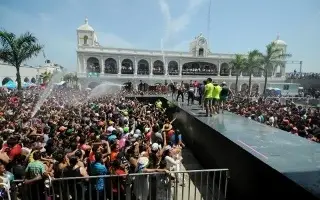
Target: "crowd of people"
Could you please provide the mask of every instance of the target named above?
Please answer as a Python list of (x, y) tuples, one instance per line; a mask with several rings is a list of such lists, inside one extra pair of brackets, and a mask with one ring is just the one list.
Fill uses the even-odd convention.
[[(19, 194), (21, 199), (44, 199), (45, 182), (48, 178), (53, 180), (50, 187), (56, 190), (56, 195), (69, 196), (60, 199), (85, 199), (89, 197), (93, 199), (105, 199), (103, 198), (124, 199), (128, 194), (132, 199), (141, 200), (148, 199), (151, 193), (155, 199), (168, 199), (171, 194), (171, 182), (180, 182), (183, 187), (183, 181), (174, 178), (169, 171), (179, 171), (182, 159), (181, 152), (184, 147), (180, 131), (172, 126), (173, 119), (169, 118), (160, 100), (153, 104), (125, 98), (129, 91), (121, 92), (115, 95), (104, 95), (88, 99), (90, 91), (81, 91), (76, 89), (64, 88), (50, 90), (49, 96), (45, 99), (41, 99), (42, 89), (36, 87), (19, 91), (0, 90), (0, 185), (4, 186), (0, 192), (0, 198), (5, 198), (8, 189), (17, 191), (11, 193)], [(176, 101), (187, 96), (188, 105), (195, 104), (196, 99), (209, 116), (216, 115), (225, 110), (280, 129), (316, 142), (320, 142), (320, 108), (312, 108), (296, 105), (291, 102), (283, 102), (278, 99), (248, 98), (233, 93), (225, 82), (219, 83), (209, 78), (202, 83), (195, 82), (167, 85), (167, 89), (159, 91), (162, 94), (171, 91)], [(129, 179), (128, 174), (156, 173), (161, 174), (150, 179), (146, 176), (139, 176)], [(116, 175), (118, 178), (90, 178), (101, 175)], [(149, 94), (139, 90), (130, 93), (142, 95)], [(14, 180), (20, 180), (21, 188), (12, 182)], [(68, 179), (67, 183), (56, 181), (60, 178)], [(28, 187), (29, 195), (21, 195), (25, 193), (24, 187)], [(160, 94), (154, 91), (150, 94)], [(130, 192), (125, 191), (129, 186)], [(38, 105), (40, 101), (44, 105)]]
[(289, 73), (287, 76), (288, 79), (320, 79), (320, 73), (297, 73), (295, 70), (293, 73)]
[(209, 78), (201, 84), (190, 84), (188, 89), (184, 88), (182, 83), (178, 88), (176, 94), (176, 100), (177, 102), (181, 97), (184, 102), (184, 91), (187, 90), (188, 98), (188, 106), (190, 98), (192, 104), (195, 97), (194, 91), (197, 90), (199, 95), (199, 103), (206, 112), (206, 116), (210, 117), (221, 112), (222, 113), (226, 110), (258, 122), (266, 124), (288, 132), (292, 134), (300, 136), (316, 142), (320, 142), (320, 107), (312, 107), (300, 105), (296, 105), (291, 99), (287, 100), (286, 98), (273, 98), (255, 97), (251, 98), (238, 94), (234, 94), (234, 92), (229, 89), (225, 82), (219, 83), (214, 81), (210, 78)]
[[(28, 187), (27, 191), (23, 191), (23, 187), (13, 187), (18, 191), (10, 193), (20, 194), (19, 198), (33, 200), (44, 199), (45, 183), (47, 179), (53, 180), (51, 188), (56, 189), (55, 194), (61, 199), (112, 199), (124, 199), (129, 194), (132, 199), (141, 200), (147, 199), (152, 194), (156, 200), (170, 199), (171, 187), (171, 182), (180, 182), (168, 173), (173, 170), (179, 171), (182, 159), (181, 151), (184, 146), (180, 131), (172, 126), (173, 119), (169, 119), (160, 101), (155, 104), (126, 99), (121, 94), (100, 96), (93, 99), (88, 99), (88, 91), (81, 91), (65, 88), (51, 91), (50, 95), (45, 100), (39, 101), (42, 91), (37, 88), (21, 91), (0, 91), (0, 182), (5, 186), (0, 194), (0, 198), (5, 198), (5, 189), (13, 189), (12, 180), (22, 180), (22, 186)], [(128, 179), (128, 174), (137, 173), (156, 173), (161, 175), (153, 177), (149, 181), (147, 176), (138, 176)], [(89, 178), (89, 176), (99, 176), (102, 175), (116, 175), (121, 177), (113, 178)], [(67, 182), (63, 184), (56, 180), (60, 178), (69, 178)], [(131, 188), (131, 192), (126, 192), (127, 187)], [(43, 105), (37, 105), (37, 102), (43, 102)], [(83, 177), (76, 180), (75, 177)], [(183, 186), (181, 180), (179, 185)]]

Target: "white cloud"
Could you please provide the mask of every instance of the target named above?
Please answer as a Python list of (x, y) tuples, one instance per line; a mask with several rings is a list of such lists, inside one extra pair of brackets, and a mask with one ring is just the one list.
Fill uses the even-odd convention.
[(134, 45), (124, 39), (119, 36), (112, 33), (110, 33), (98, 32), (97, 35), (98, 40), (100, 44), (100, 45), (110, 47), (130, 48), (133, 48), (134, 46)]
[(183, 41), (174, 46), (173, 46), (172, 50), (177, 51), (189, 51), (189, 44), (193, 41), (189, 40), (184, 40), (186, 41)]
[(164, 37), (164, 41), (168, 41), (172, 35), (176, 34), (182, 31), (187, 27), (190, 22), (191, 17), (197, 12), (198, 12), (198, 8), (207, 0), (189, 0), (188, 3), (186, 10), (181, 15), (176, 18), (172, 18), (170, 10), (170, 7), (166, 0), (159, 0), (159, 3), (162, 15), (164, 16), (166, 23), (166, 31)]

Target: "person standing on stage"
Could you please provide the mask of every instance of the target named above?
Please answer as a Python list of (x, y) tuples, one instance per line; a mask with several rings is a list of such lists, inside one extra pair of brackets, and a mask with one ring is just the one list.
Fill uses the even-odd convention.
[(206, 81), (202, 81), (204, 82), (198, 86), (199, 88), (198, 87), (199, 97), (199, 105), (202, 106), (202, 107), (204, 111), (204, 104), (203, 106), (204, 97), (204, 93), (205, 89)]
[(194, 84), (190, 84), (188, 92), (188, 105), (191, 105), (189, 104), (190, 102), (191, 99), (191, 104), (194, 104), (195, 93), (195, 89), (193, 85)]
[(182, 81), (180, 86), (178, 86), (178, 93), (176, 98), (176, 102), (177, 100), (178, 102), (180, 95), (182, 99), (182, 102), (184, 102), (184, 91), (185, 89), (183, 81)]
[(212, 98), (213, 99), (212, 102), (213, 113), (215, 114), (219, 113), (219, 105), (220, 97), (220, 93), (222, 89), (220, 85), (217, 83), (213, 83)]
[(212, 100), (213, 96), (212, 97), (214, 87), (212, 83), (212, 79), (210, 78), (208, 78), (206, 82), (204, 93), (204, 104), (206, 111), (206, 117), (212, 116), (213, 112)]
[(224, 113), (224, 105), (225, 103), (228, 99), (229, 95), (233, 95), (232, 91), (228, 88), (226, 82), (222, 82), (221, 87), (222, 88), (220, 94), (220, 106), (222, 110), (222, 113)]

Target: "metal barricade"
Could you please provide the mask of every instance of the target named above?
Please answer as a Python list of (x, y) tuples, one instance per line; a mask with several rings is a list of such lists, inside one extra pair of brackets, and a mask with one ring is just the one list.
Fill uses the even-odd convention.
[(165, 173), (145, 173), (122, 175), (112, 175), (98, 176), (82, 177), (62, 178), (42, 181), (41, 183), (26, 185), (21, 183), (17, 190), (12, 190), (11, 195), (11, 199), (18, 200), (18, 199), (25, 200), (78, 200), (186, 200), (224, 200), (227, 196), (227, 190), (229, 175), (229, 169), (210, 169), (208, 170), (194, 170)]

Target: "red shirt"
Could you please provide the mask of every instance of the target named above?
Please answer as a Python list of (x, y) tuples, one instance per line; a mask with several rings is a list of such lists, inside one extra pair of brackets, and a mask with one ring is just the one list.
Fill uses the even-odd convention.
[[(22, 146), (20, 144), (16, 144), (15, 146), (10, 149), (7, 153), (8, 157), (9, 155), (10, 160), (13, 160), (14, 158), (22, 153)], [(3, 146), (3, 150), (4, 149), (8, 148), (7, 144), (4, 144)]]
[(95, 155), (93, 151), (91, 151), (89, 155), (89, 158), (90, 162), (94, 162), (95, 160)]
[[(127, 176), (119, 176), (119, 178), (114, 178), (112, 179), (113, 185), (113, 192), (116, 193), (118, 192), (118, 183), (120, 180), (120, 191), (123, 192), (124, 192), (124, 184), (126, 177)], [(120, 169), (115, 169), (117, 170), (113, 171), (113, 175), (124, 175), (127, 173), (124, 170)]]

